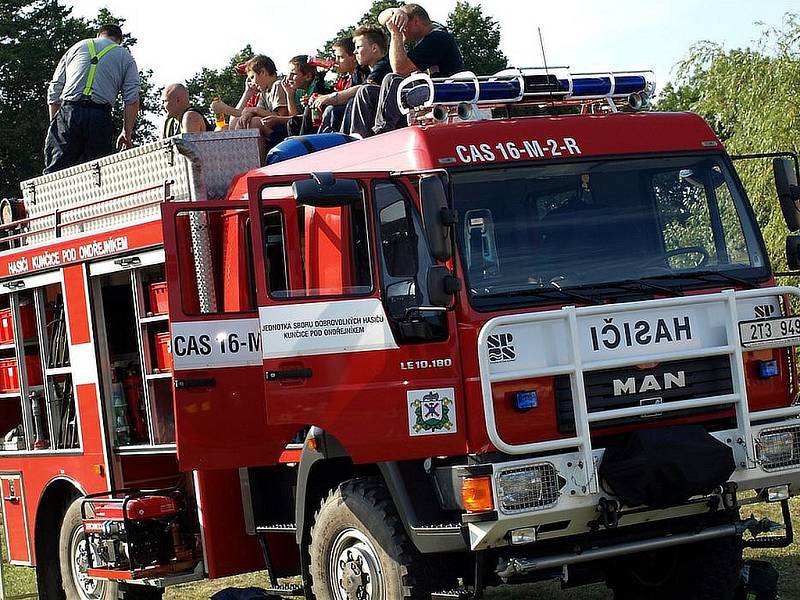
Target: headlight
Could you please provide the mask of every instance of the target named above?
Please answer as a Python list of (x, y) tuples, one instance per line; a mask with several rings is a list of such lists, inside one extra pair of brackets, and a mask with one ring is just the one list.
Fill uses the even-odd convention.
[(800, 427), (793, 427), (762, 431), (756, 439), (756, 443), (759, 462), (764, 470), (778, 470), (788, 468), (800, 464)]
[(506, 513), (540, 509), (548, 507), (556, 503), (560, 493), (557, 472), (554, 466), (548, 462), (540, 464), (502, 471), (497, 478), (497, 486), (500, 505), (501, 510)]

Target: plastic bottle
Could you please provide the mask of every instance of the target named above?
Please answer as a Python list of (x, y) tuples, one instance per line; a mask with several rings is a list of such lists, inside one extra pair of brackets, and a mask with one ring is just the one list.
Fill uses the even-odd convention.
[(114, 423), (114, 428), (116, 439), (116, 445), (121, 446), (130, 445), (130, 429), (127, 418), (126, 412), (127, 406), (123, 384), (117, 381), (116, 369), (114, 370), (112, 378), (111, 390), (112, 400), (112, 412)]
[[(226, 115), (221, 113), (215, 113), (215, 117), (216, 131), (224, 130), (228, 128), (228, 124)], [(214, 96), (213, 101), (220, 101), (220, 96)]]
[(321, 57), (315, 56), (309, 56), (307, 63), (311, 66), (318, 67), (325, 69), (330, 69), (334, 67), (336, 63), (335, 59)]

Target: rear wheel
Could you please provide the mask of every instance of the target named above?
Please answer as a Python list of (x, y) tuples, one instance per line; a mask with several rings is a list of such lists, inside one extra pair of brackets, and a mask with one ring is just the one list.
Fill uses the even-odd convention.
[(89, 547), (83, 537), (81, 513), (81, 506), (82, 498), (76, 498), (67, 510), (62, 523), (59, 540), (59, 557), (61, 576), (64, 590), (67, 600), (115, 600), (118, 596), (118, 583), (105, 580), (93, 579), (87, 576)]
[(430, 591), (426, 585), (428, 580), (420, 556), (409, 540), (385, 486), (377, 480), (369, 478), (352, 480), (342, 483), (325, 499), (316, 515), (311, 534), (309, 567), (314, 595), (317, 600), (395, 600), (429, 597)]
[(737, 537), (726, 537), (684, 546), (680, 546), (652, 552), (646, 552), (615, 560), (614, 565), (608, 575), (607, 584), (614, 592), (614, 600), (676, 600), (733, 600), (739, 583), (741, 570), (743, 565), (741, 540)]

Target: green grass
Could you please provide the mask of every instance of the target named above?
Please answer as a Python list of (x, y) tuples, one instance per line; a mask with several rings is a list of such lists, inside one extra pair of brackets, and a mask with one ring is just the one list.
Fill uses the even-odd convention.
[[(536, 584), (517, 586), (506, 586), (488, 590), (485, 596), (486, 600), (519, 600), (535, 598), (537, 600), (612, 600), (612, 594), (602, 585), (589, 586), (575, 590), (561, 590), (558, 582), (546, 582)], [(789, 599), (800, 598), (800, 543), (796, 542), (788, 548), (769, 550), (752, 550), (746, 552), (746, 558), (756, 558), (772, 562), (781, 573), (780, 588), (782, 597)], [(265, 587), (267, 583), (266, 572), (249, 574), (170, 587), (165, 594), (165, 600), (197, 600), (207, 598), (215, 592), (228, 587)], [(35, 592), (35, 578), (32, 569), (20, 567), (4, 566), (4, 576), (7, 596)], [(757, 517), (765, 516), (780, 522), (780, 511), (777, 505), (758, 505)], [(794, 524), (800, 528), (800, 498), (795, 498), (791, 503), (791, 510)], [(750, 515), (748, 510), (742, 510), (742, 516)]]

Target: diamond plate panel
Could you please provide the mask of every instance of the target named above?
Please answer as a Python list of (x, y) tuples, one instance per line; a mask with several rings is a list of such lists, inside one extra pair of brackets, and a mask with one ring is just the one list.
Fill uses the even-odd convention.
[(256, 130), (186, 134), (142, 146), (20, 183), (28, 222), (21, 233), (28, 233), (21, 241), (22, 245), (31, 245), (56, 239), (56, 212), (60, 214), (60, 238), (92, 231), (106, 230), (158, 218), (160, 211), (158, 204), (168, 194), (176, 201), (223, 198), (234, 176), (260, 166), (264, 156), (264, 141)]

